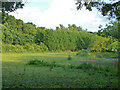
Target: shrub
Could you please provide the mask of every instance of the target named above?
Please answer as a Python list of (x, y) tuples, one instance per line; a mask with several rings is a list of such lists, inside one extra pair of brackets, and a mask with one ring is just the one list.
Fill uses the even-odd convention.
[(40, 61), (36, 60), (33, 60), (29, 62), (28, 65), (36, 65), (40, 64)]
[(24, 52), (25, 51), (23, 47), (19, 45), (12, 45), (12, 51), (15, 52)]
[(55, 61), (54, 60), (51, 64), (52, 67), (56, 67), (57, 66)]
[(102, 68), (100, 67), (98, 67), (88, 63), (83, 63), (81, 64), (77, 66), (76, 65), (76, 69), (77, 69), (90, 70), (90, 69), (97, 70), (102, 70)]
[(68, 60), (71, 60), (72, 59), (70, 55), (68, 55)]
[(71, 64), (67, 66), (69, 67), (68, 68), (72, 69), (76, 67), (75, 66)]
[(26, 44), (23, 46), (25, 50), (26, 49), (28, 51), (34, 51), (34, 44), (26, 43), (28, 44)]
[(40, 46), (40, 48), (42, 52), (44, 51), (48, 51), (48, 47), (43, 43), (41, 41)]
[(107, 47), (107, 43), (109, 39), (107, 38), (101, 37), (96, 35), (92, 40), (94, 41), (89, 45), (89, 46), (91, 50), (94, 50), (98, 52), (105, 51)]
[(31, 44), (29, 43), (24, 46), (26, 50), (27, 49), (29, 51), (40, 51), (38, 52), (48, 51), (48, 50), (47, 46), (43, 43), (40, 43), (40, 45), (35, 44)]
[(3, 45), (2, 43), (2, 52), (9, 52), (13, 49), (12, 48), (10, 44), (5, 44)]
[(23, 47), (24, 46), (18, 45), (13, 45), (7, 44), (3, 44), (2, 47), (2, 51), (5, 52), (24, 52), (25, 51)]
[(27, 65), (33, 65), (44, 66), (48, 66), (53, 68), (54, 67), (61, 67), (63, 66), (55, 63), (57, 62), (54, 61), (50, 63), (46, 62), (42, 60), (32, 60), (28, 62)]
[(46, 66), (50, 66), (50, 64), (42, 60), (36, 60), (38, 59), (29, 61), (27, 65), (33, 65)]
[(89, 50), (87, 50), (83, 49), (79, 51), (76, 55), (85, 56), (87, 55), (88, 56), (91, 54)]
[(81, 63), (81, 68), (84, 69), (88, 69), (92, 68), (92, 65), (91, 64), (83, 63), (82, 65)]
[(5, 52), (17, 52), (15, 53), (23, 52), (27, 52), (25, 51), (32, 52), (41, 52), (48, 51), (48, 50), (47, 46), (43, 43), (39, 44), (41, 45), (26, 43), (28, 44), (22, 45), (18, 45), (6, 44), (2, 44), (2, 51)]
[(112, 50), (113, 48), (114, 51), (118, 49), (119, 45), (120, 45), (118, 41), (116, 41), (114, 42), (108, 46), (109, 50)]

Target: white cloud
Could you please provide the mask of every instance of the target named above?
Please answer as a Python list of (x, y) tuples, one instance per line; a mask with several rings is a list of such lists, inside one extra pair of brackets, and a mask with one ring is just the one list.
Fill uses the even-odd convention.
[(75, 2), (74, 0), (53, 0), (50, 6), (46, 11), (42, 12), (40, 10), (38, 7), (34, 7), (26, 6), (22, 9), (19, 9), (17, 10), (18, 14), (12, 12), (12, 13), (9, 14), (16, 16), (14, 17), (21, 19), (25, 22), (32, 22), (38, 26), (43, 26), (49, 28), (54, 28), (60, 24), (62, 24), (66, 26), (68, 24), (76, 24), (78, 26), (82, 26), (84, 29), (87, 28), (91, 31), (97, 31), (99, 25), (104, 23), (106, 22), (103, 22), (105, 18), (103, 18), (103, 16), (98, 13), (99, 14), (96, 14), (87, 10), (86, 11), (84, 7), (82, 10), (78, 10), (77, 12)]

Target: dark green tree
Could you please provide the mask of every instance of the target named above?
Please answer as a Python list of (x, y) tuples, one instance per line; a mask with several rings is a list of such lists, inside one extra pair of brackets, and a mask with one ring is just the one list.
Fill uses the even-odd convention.
[(59, 30), (59, 27), (56, 27), (56, 30)]
[(10, 2), (10, 0), (5, 0), (4, 2), (4, 0), (1, 2), (2, 6), (2, 11), (3, 13), (7, 13), (12, 12), (19, 8), (24, 8), (22, 7), (26, 4), (21, 1), (23, 0), (14, 0), (14, 2)]
[(78, 31), (77, 30), (77, 26), (74, 24), (72, 24), (73, 31), (74, 30)]
[(68, 25), (68, 29), (71, 30), (72, 30), (72, 27), (69, 23)]
[(98, 29), (98, 35), (100, 36), (107, 37), (111, 36), (116, 39), (118, 40), (118, 35), (119, 37), (118, 32), (119, 34), (118, 30), (118, 26), (119, 22), (116, 21), (112, 22), (114, 21), (110, 22), (108, 25), (107, 23), (105, 28), (103, 28), (101, 27), (99, 31)]
[[(101, 1), (98, 0), (98, 2), (96, 1), (95, 3), (94, 0), (76, 0), (78, 2), (76, 3), (78, 11), (80, 9), (84, 6), (86, 7), (86, 9), (90, 10), (91, 12), (93, 8), (91, 7), (95, 7), (98, 11), (100, 11), (103, 16), (108, 16), (110, 20), (112, 18), (113, 18), (117, 20), (119, 22), (117, 27), (118, 29), (118, 34), (117, 39), (118, 37), (118, 42), (120, 42), (120, 1), (118, 0), (115, 1), (109, 0), (111, 2)], [(118, 52), (120, 57), (120, 47), (118, 47)], [(83, 3), (81, 2), (83, 1)]]
[(61, 30), (65, 30), (65, 27), (61, 24), (59, 24)]
[(78, 32), (79, 31), (82, 31), (82, 27), (78, 26), (80, 27), (77, 27)]
[(6, 15), (6, 17), (3, 24), (2, 25), (2, 32), (3, 36), (2, 38), (3, 42), (7, 44), (11, 44), (16, 45), (16, 44), (23, 45), (27, 43), (33, 43), (35, 42), (34, 39), (36, 32), (36, 26), (34, 24), (30, 23), (25, 23), (21, 20), (19, 19), (15, 19), (15, 17), (10, 15)]
[[(99, 0), (95, 2), (94, 0), (81, 0), (77, 0), (77, 4), (76, 2), (77, 8), (78, 10), (82, 8), (83, 6), (87, 7), (85, 8), (91, 11), (92, 11), (93, 8), (91, 7), (95, 7), (98, 11), (100, 11), (103, 16), (107, 16), (106, 15), (110, 17), (111, 19), (111, 17), (117, 19), (119, 22), (120, 18), (120, 1), (118, 0), (116, 0), (116, 3), (115, 1), (113, 2), (112, 0), (108, 0), (111, 2), (101, 1), (99, 1)], [(81, 2), (83, 1), (83, 3)]]

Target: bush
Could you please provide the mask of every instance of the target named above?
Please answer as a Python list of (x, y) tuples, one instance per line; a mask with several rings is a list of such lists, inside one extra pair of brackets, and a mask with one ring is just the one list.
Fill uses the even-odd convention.
[(92, 40), (93, 41), (89, 46), (91, 50), (94, 50), (98, 52), (106, 51), (107, 45), (107, 44), (109, 40), (108, 38), (101, 37), (96, 35)]
[(75, 66), (71, 64), (67, 66), (69, 67), (68, 68), (72, 69), (76, 67)]
[(26, 49), (28, 51), (33, 51), (34, 49), (34, 48), (33, 44), (28, 43), (23, 46), (25, 50)]
[(90, 55), (90, 51), (88, 50), (83, 49), (79, 51), (76, 55), (84, 56), (88, 55), (89, 56)]
[(48, 47), (43, 43), (41, 41), (40, 45), (40, 49), (43, 53), (43, 51), (48, 51)]
[(32, 60), (28, 62), (28, 65), (34, 65), (45, 66), (49, 66), (49, 63), (46, 62), (42, 60)]
[(120, 44), (118, 43), (120, 42), (116, 41), (112, 43), (108, 46), (109, 50), (113, 51), (112, 50), (113, 48), (114, 51), (118, 49)]
[(37, 60), (32, 60), (27, 63), (27, 65), (33, 65), (44, 66), (48, 66), (53, 68), (54, 67), (61, 67), (63, 66), (55, 63), (57, 62), (54, 61), (50, 63), (46, 62), (42, 60), (39, 60), (35, 59)]
[(70, 55), (68, 55), (68, 60), (71, 60), (72, 59)]
[(103, 70), (103, 68), (102, 67), (98, 67), (88, 63), (83, 63), (81, 64), (77, 66), (76, 65), (76, 69), (77, 69), (90, 70), (90, 69), (97, 70)]
[(9, 45), (4, 44), (4, 46), (2, 43), (2, 52), (10, 52), (12, 49), (11, 45), (7, 44)]
[(7, 44), (3, 44), (2, 47), (2, 51), (5, 52), (24, 52), (25, 51), (23, 47), (24, 46), (18, 45), (13, 45)]
[[(84, 69), (91, 69), (93, 67), (92, 64), (91, 64), (84, 63), (80, 65), (79, 68)], [(78, 67), (77, 66), (77, 68), (78, 68)]]
[(33, 60), (29, 62), (28, 65), (36, 65), (40, 64), (40, 61), (36, 60)]
[(28, 44), (22, 45), (16, 45), (6, 44), (2, 44), (2, 51), (5, 52), (17, 52), (15, 53), (23, 52), (27, 52), (25, 51), (30, 52), (41, 52), (48, 51), (48, 49), (46, 45), (42, 43), (40, 45), (27, 43)]

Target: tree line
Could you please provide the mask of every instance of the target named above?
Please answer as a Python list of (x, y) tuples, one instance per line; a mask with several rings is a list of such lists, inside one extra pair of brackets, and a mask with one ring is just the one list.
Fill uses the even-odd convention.
[(116, 47), (118, 46), (113, 44), (118, 40), (114, 39), (114, 36), (109, 35), (109, 38), (107, 35), (106, 37), (101, 34), (102, 32), (98, 31), (97, 33), (90, 33), (84, 30), (80, 26), (78, 27), (74, 24), (70, 25), (69, 23), (68, 26), (69, 27), (64, 27), (61, 23), (58, 28), (57, 26), (56, 29), (57, 30), (49, 29), (48, 29), (44, 27), (37, 27), (32, 23), (31, 22), (25, 23), (21, 20), (20, 19), (16, 19), (14, 16), (8, 15), (5, 14), (3, 19), (1, 27), (2, 27), (2, 35), (3, 51), (8, 52), (13, 51), (17, 52), (28, 51), (39, 51), (37, 52), (46, 51), (66, 51), (68, 50), (73, 51), (77, 51), (83, 49), (89, 49), (98, 51), (102, 51), (111, 50), (113, 46), (111, 45), (114, 45), (114, 49), (118, 48)]

